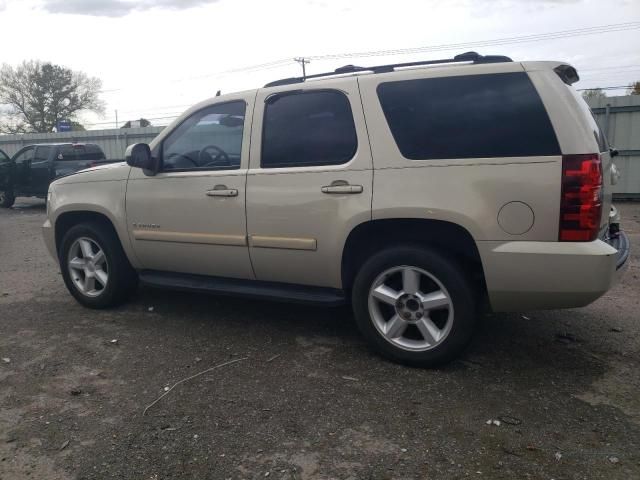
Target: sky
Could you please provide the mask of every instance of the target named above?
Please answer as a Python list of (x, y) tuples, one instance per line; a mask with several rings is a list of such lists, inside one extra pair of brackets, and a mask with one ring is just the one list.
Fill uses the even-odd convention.
[[(104, 115), (83, 114), (80, 119), (90, 128), (114, 128), (117, 109), (119, 123), (142, 117), (151, 119), (153, 124), (163, 125), (191, 105), (216, 94), (259, 87), (272, 80), (302, 74), (293, 57), (311, 57), (306, 74), (329, 71), (346, 64), (373, 65), (450, 57), (468, 50), (509, 56), (516, 60), (562, 60), (576, 66), (581, 78), (575, 88), (624, 86), (640, 79), (640, 27), (581, 36), (574, 35), (540, 41), (506, 41), (499, 45), (451, 46), (457, 44), (557, 32), (640, 21), (640, 0), (240, 0), (0, 0), (0, 30), (3, 34), (0, 61), (13, 65), (32, 59), (52, 62), (102, 79), (101, 97), (106, 106)], [(335, 58), (338, 54), (444, 46), (441, 50), (363, 57)], [(625, 90), (607, 90), (608, 95), (623, 95)]]

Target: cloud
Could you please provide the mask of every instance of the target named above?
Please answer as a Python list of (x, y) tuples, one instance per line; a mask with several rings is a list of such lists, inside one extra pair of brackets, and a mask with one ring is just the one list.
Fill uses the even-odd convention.
[[(194, 7), (218, 1), (219, 0), (110, 0), (43, 0), (42, 5), (45, 11), (52, 13), (71, 14), (108, 17), (121, 17), (135, 11), (142, 11), (156, 8), (180, 10)], [(0, 9), (4, 1), (0, 0)]]

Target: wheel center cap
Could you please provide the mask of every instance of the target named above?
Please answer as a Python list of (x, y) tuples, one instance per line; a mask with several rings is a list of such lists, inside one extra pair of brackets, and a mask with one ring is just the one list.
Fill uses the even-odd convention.
[(420, 305), (416, 299), (412, 298), (409, 298), (406, 303), (406, 307), (413, 312), (415, 312), (420, 309)]
[(412, 322), (416, 322), (422, 318), (424, 314), (421, 303), (416, 295), (410, 294), (403, 294), (398, 300), (395, 306), (397, 314), (406, 321)]
[(88, 272), (93, 273), (95, 272), (95, 268), (91, 263), (87, 263), (86, 267)]

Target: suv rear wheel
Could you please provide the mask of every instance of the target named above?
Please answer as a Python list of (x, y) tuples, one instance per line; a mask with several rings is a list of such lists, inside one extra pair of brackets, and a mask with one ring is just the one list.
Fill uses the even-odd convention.
[(457, 262), (431, 249), (414, 246), (388, 248), (376, 254), (366, 261), (358, 273), (354, 283), (352, 302), (357, 323), (364, 336), (375, 350), (390, 359), (409, 365), (425, 367), (435, 366), (449, 361), (461, 353), (470, 340), (475, 322), (476, 312), (474, 292)]
[(64, 236), (61, 246), (59, 255), (62, 274), (66, 285), (68, 289), (78, 302), (87, 307), (96, 309), (105, 308), (117, 305), (125, 301), (136, 288), (137, 278), (135, 271), (130, 265), (115, 233), (112, 229), (100, 223), (89, 222), (73, 226)]
[(15, 197), (13, 191), (9, 189), (0, 189), (0, 207), (6, 208), (10, 208), (13, 205), (15, 201)]

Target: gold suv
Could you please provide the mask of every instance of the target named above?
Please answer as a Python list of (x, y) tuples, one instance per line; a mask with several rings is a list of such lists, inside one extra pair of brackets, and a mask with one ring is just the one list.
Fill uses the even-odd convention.
[(347, 66), (330, 73), (276, 81), (260, 89), (218, 96), (191, 107), (149, 144), (135, 144), (127, 149), (126, 162), (89, 169), (54, 181), (48, 193), (48, 218), (42, 230), (49, 250), (60, 265), (69, 292), (87, 308), (105, 308), (121, 302), (135, 290), (138, 280), (148, 285), (329, 305), (351, 303), (360, 330), (375, 350), (397, 361), (427, 367), (454, 358), (469, 341), (481, 305), (497, 311), (579, 307), (590, 303), (607, 291), (627, 262), (629, 247), (611, 206), (611, 186), (617, 179), (607, 142), (583, 100), (570, 85), (578, 80), (576, 69), (562, 62), (515, 62), (503, 56), (482, 56), (471, 52), (452, 59), (370, 67)]

